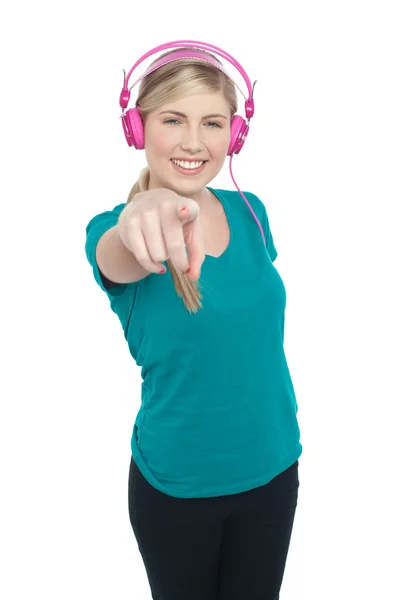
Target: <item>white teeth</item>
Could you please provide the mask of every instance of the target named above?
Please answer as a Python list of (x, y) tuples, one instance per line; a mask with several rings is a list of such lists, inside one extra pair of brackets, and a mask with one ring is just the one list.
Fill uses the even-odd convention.
[(180, 161), (173, 159), (172, 158), (172, 162), (181, 167), (187, 169), (192, 169), (199, 168), (204, 162), (205, 161), (196, 162)]

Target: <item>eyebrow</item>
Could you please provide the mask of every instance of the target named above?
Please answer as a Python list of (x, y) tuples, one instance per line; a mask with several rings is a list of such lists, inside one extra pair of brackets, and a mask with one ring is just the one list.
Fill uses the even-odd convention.
[[(168, 111), (163, 111), (159, 113), (161, 115), (167, 113), (176, 115), (187, 119), (187, 115), (179, 111), (167, 110)], [(227, 116), (220, 114), (216, 113), (214, 114), (209, 114), (202, 117), (203, 119), (214, 118), (222, 118), (227, 120)]]

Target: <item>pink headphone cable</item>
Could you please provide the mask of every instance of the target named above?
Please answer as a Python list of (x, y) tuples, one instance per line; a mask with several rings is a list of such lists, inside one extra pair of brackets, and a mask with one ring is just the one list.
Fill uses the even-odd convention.
[(263, 229), (255, 213), (247, 199), (246, 199), (244, 195), (239, 188), (234, 178), (232, 171), (232, 163), (233, 155), (231, 155), (229, 164), (230, 174), (235, 186), (242, 197), (246, 203), (252, 214), (261, 232), (263, 239), (265, 245), (266, 245), (266, 241)]

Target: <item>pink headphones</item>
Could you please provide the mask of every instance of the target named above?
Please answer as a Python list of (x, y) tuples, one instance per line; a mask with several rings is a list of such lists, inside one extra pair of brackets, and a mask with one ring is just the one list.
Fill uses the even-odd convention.
[[(249, 130), (249, 121), (254, 113), (253, 88), (256, 82), (252, 86), (246, 73), (240, 64), (228, 53), (215, 46), (196, 41), (183, 40), (160, 45), (149, 51), (137, 61), (124, 79), (124, 85), (120, 97), (120, 105), (122, 109), (126, 109), (130, 98), (130, 90), (147, 75), (166, 64), (179, 59), (193, 58), (208, 62), (226, 74), (228, 78), (232, 79), (219, 62), (205, 52), (201, 51), (202, 48), (209, 49), (234, 65), (243, 77), (248, 89), (248, 100), (234, 81), (233, 81), (245, 99), (245, 112), (247, 121), (237, 114), (233, 117), (231, 125), (231, 139), (227, 155), (238, 154), (242, 148)], [(134, 108), (129, 110), (121, 116), (123, 128), (128, 145), (133, 146), (137, 149), (144, 149), (144, 132), (142, 120), (138, 108)], [(132, 73), (143, 60), (155, 53), (163, 50), (182, 46), (191, 48), (186, 50), (178, 50), (159, 60), (149, 68), (128, 88), (128, 82)], [(200, 49), (192, 49), (193, 46)]]
[[(124, 83), (119, 100), (120, 107), (125, 111), (129, 102), (131, 89), (147, 75), (159, 68), (175, 60), (192, 58), (208, 62), (224, 73), (236, 86), (245, 99), (245, 119), (238, 115), (234, 115), (231, 125), (231, 137), (227, 154), (231, 157), (230, 162), (230, 174), (237, 189), (247, 204), (262, 233), (263, 239), (266, 245), (265, 236), (261, 224), (249, 203), (237, 185), (232, 174), (231, 163), (233, 154), (237, 154), (241, 151), (249, 131), (249, 122), (254, 114), (254, 107), (253, 92), (256, 81), (251, 85), (249, 78), (242, 66), (229, 54), (216, 46), (193, 40), (183, 40), (162, 44), (145, 53), (133, 66), (127, 75), (124, 70)], [(138, 108), (133, 108), (122, 113), (121, 118), (124, 132), (128, 145), (140, 150), (144, 148), (144, 127)], [(178, 50), (158, 60), (151, 66), (128, 88), (129, 79), (132, 73), (143, 60), (156, 53), (171, 48), (188, 48)], [(248, 99), (237, 84), (219, 62), (202, 50), (210, 50), (231, 63), (241, 74), (246, 84), (248, 91)]]

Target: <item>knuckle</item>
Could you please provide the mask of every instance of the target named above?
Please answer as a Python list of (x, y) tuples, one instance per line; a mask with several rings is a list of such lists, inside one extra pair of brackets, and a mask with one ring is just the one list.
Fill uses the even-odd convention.
[(146, 221), (150, 221), (155, 219), (154, 218), (156, 217), (156, 212), (153, 208), (149, 207), (145, 207), (141, 212), (141, 214), (142, 218)]
[(182, 240), (173, 238), (168, 242), (168, 247), (171, 252), (175, 252), (177, 249), (178, 251), (180, 250), (184, 247), (184, 243)]
[(138, 227), (140, 222), (140, 218), (139, 214), (136, 213), (138, 212), (132, 212), (129, 216), (128, 222), (128, 226), (134, 228)]
[(160, 212), (164, 215), (168, 215), (173, 213), (173, 212), (176, 208), (176, 199), (174, 198), (167, 197), (160, 203), (159, 208)]

